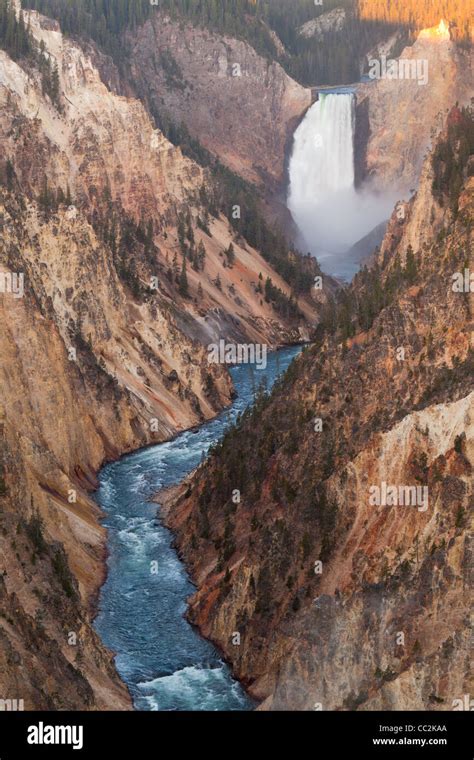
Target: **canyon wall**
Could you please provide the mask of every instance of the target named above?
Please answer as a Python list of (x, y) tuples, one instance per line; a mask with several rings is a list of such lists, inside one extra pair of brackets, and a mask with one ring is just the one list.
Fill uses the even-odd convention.
[[(440, 26), (421, 31), (413, 45), (406, 47), (395, 61), (405, 61), (403, 71), (416, 72), (414, 76), (405, 74), (405, 78), (379, 78), (357, 86), (358, 118), (358, 131), (356, 136), (357, 172), (358, 182), (369, 179), (381, 191), (387, 188), (399, 188), (402, 193), (417, 187), (424, 158), (432, 143), (433, 138), (442, 129), (447, 112), (454, 103), (467, 104), (472, 96), (472, 51), (453, 42), (448, 29), (441, 20)], [(381, 61), (381, 54), (374, 52), (374, 59)], [(391, 61), (390, 54), (385, 56), (386, 61)]]
[(248, 43), (172, 20), (161, 13), (140, 28), (133, 40), (132, 73), (139, 91), (146, 95), (159, 112), (169, 116), (176, 125), (185, 124), (191, 135), (232, 170), (246, 179), (264, 187), (266, 194), (284, 181), (285, 154), (297, 123), (311, 103), (311, 91), (291, 79), (279, 64), (262, 58)]
[[(235, 672), (261, 704), (260, 709), (348, 710), (450, 710), (472, 690), (470, 600), (472, 593), (472, 508), (474, 503), (473, 372), (473, 293), (453, 290), (453, 275), (473, 266), (474, 180), (464, 158), (463, 183), (456, 202), (432, 191), (436, 177), (430, 155), (424, 166), (417, 196), (392, 215), (378, 260), (342, 294), (318, 342), (299, 357), (269, 399), (262, 398), (183, 487), (164, 500), (163, 512), (198, 588), (190, 602), (189, 619), (224, 651)], [(396, 489), (390, 500), (380, 495), (388, 485)], [(455, 111), (450, 118), (455, 122), (462, 117)]]

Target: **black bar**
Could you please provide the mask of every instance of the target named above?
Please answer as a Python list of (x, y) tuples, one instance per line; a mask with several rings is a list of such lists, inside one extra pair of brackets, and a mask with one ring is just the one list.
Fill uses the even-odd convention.
[[(310, 760), (320, 758), (331, 760), (336, 756), (386, 758), (448, 758), (452, 760), (472, 760), (472, 715), (469, 711), (451, 712), (228, 712), (107, 712), (0, 712), (0, 760), (18, 760), (23, 757), (54, 758), (129, 758), (136, 760), (149, 756), (153, 758), (173, 754), (198, 753), (224, 759), (236, 755), (244, 760), (259, 749), (267, 756), (272, 749), (279, 755), (303, 751)], [(71, 744), (31, 744), (26, 740), (31, 739), (68, 739), (78, 745), (76, 751)], [(56, 734), (51, 727), (69, 727), (70, 732)], [(44, 731), (38, 733), (41, 723)]]

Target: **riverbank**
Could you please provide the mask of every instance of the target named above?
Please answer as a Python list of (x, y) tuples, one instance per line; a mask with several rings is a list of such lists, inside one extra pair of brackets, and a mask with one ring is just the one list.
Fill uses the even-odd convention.
[(221, 655), (210, 642), (202, 638), (186, 619), (187, 600), (196, 590), (174, 548), (174, 537), (166, 526), (163, 512), (158, 519), (156, 504), (152, 500), (158, 492), (179, 487), (205, 456), (209, 448), (219, 440), (225, 429), (252, 401), (261, 380), (265, 378), (268, 388), (302, 348), (298, 346), (270, 354), (267, 369), (259, 371), (249, 366), (234, 367), (231, 372), (238, 395), (231, 406), (197, 429), (185, 431), (172, 440), (140, 450), (106, 466), (101, 472), (97, 501), (105, 515), (104, 525), (107, 529), (107, 579), (101, 590), (95, 627), (105, 645), (116, 654), (115, 663), (120, 676), (130, 690), (136, 710), (248, 710), (254, 707), (240, 685), (235, 682)]

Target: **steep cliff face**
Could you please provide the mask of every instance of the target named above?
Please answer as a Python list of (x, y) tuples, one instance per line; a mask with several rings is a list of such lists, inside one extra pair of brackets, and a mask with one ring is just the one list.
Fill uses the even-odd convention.
[[(55, 23), (32, 13), (28, 16), (36, 38), (45, 43), (46, 49), (59, 68), (62, 113), (42, 94), (40, 82), (32, 71), (26, 71), (0, 51), (0, 77), (2, 105), (1, 136), (6, 158), (13, 162), (20, 189), (38, 198), (43, 189), (46, 176), (51, 190), (70, 188), (74, 202), (90, 221), (101, 220), (103, 229), (115, 208), (123, 216), (153, 223), (153, 255), (147, 266), (138, 269), (145, 286), (152, 276), (162, 279), (163, 295), (176, 297), (160, 275), (171, 266), (175, 254), (182, 255), (177, 228), (178, 215), (189, 215), (187, 232), (195, 236), (195, 249), (202, 240), (209, 263), (200, 271), (192, 271), (189, 258), (190, 299), (179, 304), (196, 324), (195, 335), (200, 336), (199, 325), (205, 313), (221, 308), (224, 323), (237, 311), (241, 337), (258, 332), (261, 339), (266, 332), (271, 343), (298, 339), (298, 325), (281, 319), (269, 303), (262, 302), (257, 293), (259, 275), (271, 277), (277, 287), (289, 296), (290, 289), (268, 263), (243, 241), (235, 239), (235, 233), (223, 219), (208, 221), (217, 228), (208, 234), (198, 227), (198, 217), (207, 215), (199, 199), (203, 190), (210, 190), (210, 179), (198, 165), (186, 158), (154, 128), (140, 101), (114, 95), (103, 83), (91, 60), (80, 48), (64, 38)], [(226, 267), (224, 252), (231, 242), (235, 245), (236, 268)], [(316, 314), (310, 302), (300, 305), (306, 316), (313, 320)], [(202, 303), (196, 304), (199, 280), (203, 290)], [(214, 285), (218, 272), (223, 286), (220, 290)], [(220, 332), (225, 336), (225, 323)]]
[(58, 93), (53, 99), (43, 90), (37, 69), (13, 61), (0, 50), (0, 180), (1, 356), (0, 441), (0, 537), (2, 556), (0, 638), (0, 697), (24, 700), (26, 709), (129, 709), (129, 696), (115, 673), (111, 654), (104, 649), (90, 625), (94, 604), (103, 577), (105, 537), (98, 509), (90, 495), (97, 483), (96, 472), (104, 461), (145, 444), (161, 441), (216, 414), (232, 398), (231, 380), (223, 367), (207, 364), (207, 345), (219, 338), (276, 344), (305, 337), (316, 313), (309, 298), (302, 302), (300, 317), (282, 316), (271, 299), (265, 300), (259, 283), (268, 279), (289, 297), (289, 287), (261, 255), (233, 232), (225, 218), (210, 215), (202, 202), (203, 191), (212, 191), (206, 173), (157, 132), (141, 102), (117, 95), (104, 85), (90, 56), (62, 35), (56, 23), (30, 13), (30, 30), (59, 70)]
[[(141, 445), (165, 439), (184, 428), (214, 414), (231, 396), (230, 382), (219, 368), (207, 367), (205, 348), (185, 337), (160, 305), (135, 303), (121, 284), (105, 250), (87, 222), (67, 218), (68, 212), (62, 209), (46, 224), (35, 205), (22, 206), (9, 195), (0, 202), (2, 272), (22, 273), (25, 278), (25, 296), (17, 299), (7, 292), (2, 297), (1, 371), (5, 494), (1, 500), (4, 511), (5, 591), (11, 604), (28, 619), (38, 614), (45, 628), (44, 639), (39, 630), (37, 662), (31, 650), (25, 660), (15, 645), (26, 646), (20, 631), (10, 631), (12, 648), (20, 657), (21, 669), (13, 655), (2, 675), (2, 689), (18, 694), (29, 708), (93, 706), (111, 708), (126, 703), (126, 697), (113, 685), (112, 668), (88, 626), (88, 612), (103, 577), (104, 532), (98, 526), (99, 513), (88, 495), (96, 483), (95, 473), (104, 460)], [(58, 659), (83, 656), (87, 702), (82, 692), (60, 688), (64, 673), (58, 668), (58, 688), (48, 685), (37, 672), (49, 673), (47, 641), (57, 650)], [(47, 578), (55, 568), (50, 569), (46, 549), (36, 561), (38, 549), (28, 544), (29, 526), (37, 519), (41, 543), (64, 546), (75, 589), (70, 603), (62, 591), (62, 565), (57, 570), (56, 585)], [(70, 647), (67, 637), (72, 630), (78, 641)], [(12, 630), (20, 624), (13, 617)]]
[(311, 103), (311, 92), (290, 78), (279, 64), (265, 60), (247, 43), (172, 20), (160, 13), (140, 29), (133, 40), (132, 73), (140, 91), (146, 94), (159, 113), (169, 116), (175, 124), (185, 124), (192, 136), (230, 168), (250, 181), (267, 185), (266, 191), (284, 180), (285, 153), (288, 141), (298, 121)]
[[(453, 276), (473, 266), (472, 222), (474, 205), (474, 182), (464, 153), (461, 190), (450, 203), (442, 192), (433, 193), (433, 183), (445, 165), (426, 162), (417, 196), (392, 216), (378, 262), (342, 294), (320, 341), (297, 360), (270, 399), (261, 399), (179, 492), (167, 499), (163, 510), (199, 588), (190, 603), (189, 618), (225, 651), (236, 672), (266, 709), (453, 709), (453, 702), (472, 690), (469, 656), (470, 640), (469, 597), (472, 592), (472, 548), (470, 532), (474, 502), (473, 373), (472, 292), (453, 289)], [(453, 133), (451, 146), (462, 152), (460, 136)]]
[[(363, 172), (378, 188), (397, 187), (406, 191), (417, 187), (424, 157), (431, 144), (433, 138), (442, 128), (446, 111), (457, 101), (461, 104), (468, 103), (472, 93), (472, 50), (466, 49), (454, 43), (446, 26), (441, 21), (439, 26), (421, 31), (416, 42), (402, 51), (394, 67), (395, 76), (389, 75), (357, 86), (357, 96), (359, 120), (358, 150), (359, 162), (364, 163)], [(372, 52), (369, 56), (382, 64), (382, 55), (390, 68), (390, 52), (381, 50)], [(399, 61), (404, 61), (400, 70)]]

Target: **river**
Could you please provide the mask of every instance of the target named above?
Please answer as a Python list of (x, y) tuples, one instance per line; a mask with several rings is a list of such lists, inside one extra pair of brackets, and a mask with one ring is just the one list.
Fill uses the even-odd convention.
[(243, 365), (232, 368), (231, 372), (238, 396), (230, 408), (196, 430), (184, 432), (171, 441), (140, 450), (104, 467), (99, 475), (100, 487), (95, 497), (105, 514), (104, 524), (108, 531), (108, 575), (101, 590), (95, 627), (105, 645), (116, 653), (116, 668), (131, 692), (135, 710), (251, 710), (254, 706), (217, 651), (185, 620), (186, 600), (195, 590), (172, 545), (173, 535), (159, 520), (159, 507), (149, 499), (162, 488), (175, 485), (197, 466), (212, 444), (221, 438), (227, 425), (252, 402), (256, 390), (263, 379), (269, 389), (300, 351), (298, 346), (269, 354), (266, 370)]

